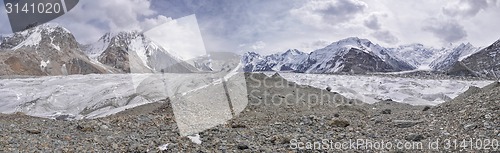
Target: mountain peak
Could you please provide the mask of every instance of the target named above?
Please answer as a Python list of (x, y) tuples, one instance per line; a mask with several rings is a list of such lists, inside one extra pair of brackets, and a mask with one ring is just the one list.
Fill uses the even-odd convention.
[(426, 47), (422, 44), (418, 43), (411, 43), (413, 44), (400, 45), (399, 48), (405, 48), (410, 47), (417, 48), (421, 48)]
[(338, 44), (353, 43), (361, 44), (362, 43), (369, 43), (367, 42), (371, 43), (372, 42), (367, 39), (363, 39), (358, 37), (347, 37), (349, 38), (342, 39), (338, 41), (333, 43), (334, 44)]
[(108, 32), (101, 36), (99, 40), (105, 40), (109, 41), (114, 38), (121, 38), (119, 39), (128, 38), (134, 38), (140, 35), (141, 34), (137, 31), (122, 31), (118, 32)]
[(25, 35), (29, 33), (38, 32), (43, 33), (50, 34), (55, 32), (65, 34), (70, 34), (71, 32), (67, 29), (55, 23), (47, 23), (45, 24), (39, 25), (32, 28), (27, 29), (24, 31), (22, 31), (15, 34), (18, 34)]
[(469, 42), (467, 43), (462, 43), (456, 47), (455, 46), (455, 50), (457, 48), (472, 47), (475, 47)]
[(296, 49), (290, 49), (288, 50), (283, 54), (288, 55), (299, 55), (306, 54)]
[(248, 51), (250, 52), (246, 52), (245, 55), (250, 55), (254, 56), (257, 55), (261, 55), (257, 53), (252, 51)]
[[(23, 31), (18, 32), (11, 34), (6, 37), (2, 38), (2, 42), (0, 48), (4, 48), (8, 49), (15, 50), (25, 47), (38, 47), (42, 44), (47, 44), (56, 50), (60, 50), (62, 46), (58, 45), (64, 45), (64, 46), (68, 45), (72, 47), (78, 46), (76, 41), (73, 35), (65, 28), (57, 24), (51, 23), (47, 23), (30, 28)], [(43, 43), (47, 41), (49, 43)]]
[(500, 44), (500, 39), (499, 39), (493, 44)]

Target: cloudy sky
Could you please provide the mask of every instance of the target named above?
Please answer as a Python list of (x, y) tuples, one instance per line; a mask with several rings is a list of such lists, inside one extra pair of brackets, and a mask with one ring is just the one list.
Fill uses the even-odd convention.
[[(254, 51), (266, 54), (284, 51), (291, 48), (296, 48), (306, 52), (323, 47), (335, 41), (348, 37), (357, 37), (369, 39), (376, 43), (390, 47), (403, 44), (420, 43), (428, 46), (439, 47), (454, 43), (470, 42), (477, 46), (487, 46), (500, 38), (500, 1), (495, 0), (350, 0), (181, 0), (80, 0), (79, 4), (67, 14), (53, 21), (71, 30), (80, 42), (89, 43), (95, 41), (106, 32), (110, 31), (139, 30), (145, 30), (166, 22), (192, 14), (196, 15), (202, 36), (208, 51), (228, 51), (237, 52)], [(11, 32), (6, 14), (2, 13), (0, 17), (0, 33), (6, 34)], [(3, 13), (6, 8), (0, 7)]]

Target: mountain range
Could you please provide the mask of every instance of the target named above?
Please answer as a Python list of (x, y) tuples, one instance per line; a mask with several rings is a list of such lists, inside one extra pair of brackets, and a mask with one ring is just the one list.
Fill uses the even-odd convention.
[(184, 73), (215, 71), (228, 71), (241, 63), (245, 72), (273, 71), (281, 71), (301, 73), (350, 73), (355, 74), (377, 72), (396, 72), (414, 70), (437, 71), (453, 75), (461, 75), (487, 77), (495, 77), (499, 75), (500, 67), (497, 54), (500, 47), (500, 40), (485, 48), (476, 47), (469, 43), (465, 43), (455, 46), (451, 45), (440, 48), (427, 47), (421, 44), (402, 45), (394, 48), (384, 47), (368, 40), (355, 37), (351, 37), (334, 42), (323, 48), (307, 53), (294, 49), (290, 49), (284, 52), (264, 56), (254, 52), (248, 52), (240, 56), (230, 53), (212, 53), (185, 61), (157, 44), (138, 32), (107, 33), (94, 43), (83, 45), (78, 43), (70, 31), (60, 26), (52, 24), (44, 24), (24, 31), (0, 37), (0, 75), (19, 76), (27, 75), (32, 76), (60, 75), (101, 73), (149, 73), (153, 72)]
[(360, 39), (356, 37), (351, 37), (333, 43), (321, 49), (312, 52), (308, 54), (295, 50), (289, 50), (282, 54), (274, 54), (267, 56), (262, 56), (254, 52), (250, 52), (243, 55), (242, 62), (245, 64), (244, 71), (289, 71), (301, 73), (328, 73), (351, 72), (355, 73), (370, 72), (385, 72), (402, 71), (415, 69), (415, 67), (391, 54), (389, 50), (373, 43), (366, 39)]
[(303, 73), (359, 73), (382, 72), (396, 72), (412, 70), (431, 71), (445, 73), (451, 75), (459, 75), (483, 77), (497, 77), (500, 73), (498, 72), (499, 66), (496, 61), (498, 60), (496, 55), (500, 47), (499, 40), (490, 46), (485, 48), (476, 47), (469, 43), (463, 43), (455, 46), (451, 45), (445, 47), (439, 48), (428, 47), (421, 44), (402, 45), (394, 48), (383, 47), (368, 40), (355, 37), (350, 37), (333, 43), (321, 49), (306, 53), (294, 49), (281, 53), (277, 53), (265, 56), (252, 52), (245, 53), (242, 58), (242, 62), (245, 64), (245, 71), (253, 72), (258, 71), (285, 71)]

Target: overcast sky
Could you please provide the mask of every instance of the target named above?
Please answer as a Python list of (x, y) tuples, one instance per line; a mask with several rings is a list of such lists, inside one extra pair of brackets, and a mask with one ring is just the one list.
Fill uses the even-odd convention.
[[(348, 37), (356, 37), (365, 38), (381, 45), (390, 47), (403, 44), (420, 43), (429, 46), (438, 47), (453, 43), (470, 42), (477, 46), (487, 46), (500, 38), (500, 1), (493, 0), (363, 0), (217, 0), (80, 0), (79, 4), (67, 14), (53, 21), (71, 30), (80, 42), (89, 43), (95, 41), (107, 31), (141, 30), (148, 29), (162, 23), (195, 13), (206, 48), (210, 51), (231, 51), (240, 53), (248, 51), (254, 51), (266, 54), (284, 51), (291, 48), (295, 48), (307, 52), (323, 47), (335, 41)], [(11, 33), (6, 13), (2, 13), (0, 17), (0, 33)], [(6, 8), (0, 7), (2, 12)]]

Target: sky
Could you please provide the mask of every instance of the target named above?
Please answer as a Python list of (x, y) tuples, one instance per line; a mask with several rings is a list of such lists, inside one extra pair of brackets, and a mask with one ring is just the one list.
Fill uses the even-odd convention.
[[(488, 46), (500, 38), (500, 8), (500, 0), (494, 0), (348, 0), (199, 0), (81, 0), (75, 8), (64, 15), (52, 21), (70, 30), (80, 43), (91, 43), (97, 41), (104, 33), (135, 30), (142, 31), (170, 21), (190, 15), (195, 14), (205, 46), (208, 51), (227, 51), (239, 53), (252, 51), (264, 54), (283, 52), (289, 49), (298, 49), (304, 52), (309, 52), (324, 47), (333, 42), (349, 37), (356, 37), (368, 39), (375, 43), (388, 47), (395, 47), (399, 45), (418, 43), (437, 48), (459, 43), (469, 42), (476, 46)], [(8, 19), (5, 13), (0, 13), (0, 33), (5, 34), (11, 33)], [(0, 11), (5, 12), (5, 7), (0, 7)]]

